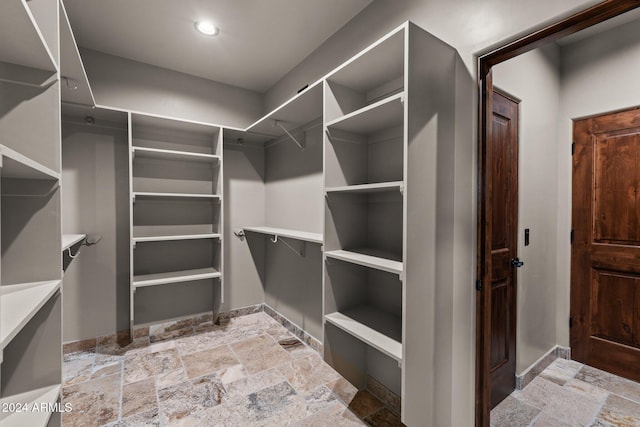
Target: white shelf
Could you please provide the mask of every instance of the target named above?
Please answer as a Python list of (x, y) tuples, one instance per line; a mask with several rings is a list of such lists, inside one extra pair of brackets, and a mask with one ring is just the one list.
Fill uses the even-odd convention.
[(3, 178), (39, 179), (44, 180), (59, 180), (60, 174), (21, 154), (14, 150), (0, 144), (0, 153), (1, 157), (0, 169), (0, 173)]
[(53, 404), (57, 402), (59, 398), (61, 389), (61, 385), (54, 385), (35, 390), (3, 398), (0, 401), (0, 405), (4, 407), (9, 404), (20, 404), (20, 408), (24, 408), (24, 404), (27, 404), (26, 408), (28, 412), (0, 412), (0, 427), (46, 427), (51, 417), (52, 413), (35, 411), (34, 406), (36, 404), (39, 409), (41, 404)]
[(159, 285), (192, 281), (215, 278), (221, 277), (221, 273), (213, 268), (204, 268), (200, 269), (188, 270), (163, 273), (140, 275), (134, 276), (133, 282), (134, 288)]
[(403, 263), (397, 256), (370, 249), (358, 249), (353, 251), (339, 250), (325, 252), (325, 256), (331, 258), (388, 272), (398, 274), (402, 274), (403, 270)]
[(403, 192), (404, 186), (403, 181), (394, 181), (392, 182), (387, 182), (367, 184), (354, 185), (335, 187), (331, 187), (324, 189), (328, 193), (370, 193), (390, 191), (396, 190), (402, 192)]
[(392, 127), (403, 125), (404, 109), (403, 104), (405, 93), (401, 92), (364, 107), (349, 114), (327, 123), (328, 130), (334, 129), (359, 134), (368, 134)]
[[(56, 64), (40, 30), (25, 0), (3, 0), (0, 4), (0, 41), (0, 62), (48, 71), (52, 74), (57, 72)], [(2, 81), (5, 73), (1, 73), (0, 79)]]
[(66, 234), (62, 236), (62, 251), (66, 251), (65, 250), (82, 241), (86, 236), (86, 234)]
[(218, 155), (204, 154), (192, 152), (161, 149), (142, 147), (137, 147), (132, 147), (133, 154), (137, 157), (157, 159), (176, 160), (186, 160), (198, 162), (207, 162), (214, 163), (219, 162), (220, 158)]
[(323, 237), (321, 233), (316, 233), (270, 227), (245, 227), (244, 231), (259, 233), (294, 239), (316, 243), (323, 244)]
[[(60, 33), (60, 52), (61, 94), (62, 101), (90, 106), (95, 106), (95, 101), (73, 33), (64, 4), (60, 1), (60, 13), (59, 17)], [(63, 78), (72, 79), (76, 87), (75, 89), (68, 84)]]
[(167, 198), (171, 199), (175, 198), (192, 199), (203, 199), (220, 200), (220, 195), (206, 194), (180, 193), (172, 193), (150, 192), (133, 192), (133, 196), (134, 200), (137, 198)]
[(209, 233), (205, 234), (188, 234), (166, 235), (147, 236), (141, 237), (134, 237), (133, 240), (134, 243), (145, 242), (171, 241), (180, 240), (186, 240), (209, 239), (220, 239), (221, 235), (217, 233)]
[(371, 307), (360, 307), (340, 312), (336, 312), (326, 315), (325, 320), (376, 349), (399, 362), (402, 362), (402, 345), (401, 341), (402, 333), (402, 322), (400, 318), (389, 314)]
[(3, 350), (6, 346), (35, 315), (60, 288), (61, 284), (61, 280), (50, 281), (0, 286), (0, 314), (1, 318), (0, 329), (0, 345)]

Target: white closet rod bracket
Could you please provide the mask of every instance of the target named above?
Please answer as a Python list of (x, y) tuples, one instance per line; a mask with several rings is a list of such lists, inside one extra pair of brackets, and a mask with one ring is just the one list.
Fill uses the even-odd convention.
[(234, 235), (241, 239), (244, 237), (245, 237), (245, 231), (242, 229), (234, 229), (233, 231)]
[(276, 234), (275, 233), (271, 239), (270, 239), (272, 243), (276, 243), (279, 241), (285, 245), (288, 248), (301, 257), (305, 257), (306, 253), (305, 248), (306, 248), (305, 243), (304, 241), (299, 241), (301, 242), (300, 249), (296, 249), (290, 244), (286, 241), (284, 240)]
[(273, 126), (276, 127), (280, 127), (291, 140), (296, 143), (296, 145), (302, 150), (306, 149), (305, 148), (305, 141), (302, 142), (302, 143), (297, 140), (296, 137), (291, 134), (282, 124), (279, 120), (274, 120)]

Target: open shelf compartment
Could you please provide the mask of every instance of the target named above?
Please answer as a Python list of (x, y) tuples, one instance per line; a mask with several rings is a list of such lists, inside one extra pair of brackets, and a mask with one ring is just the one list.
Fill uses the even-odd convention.
[(34, 179), (45, 180), (59, 180), (60, 174), (20, 153), (4, 145), (0, 145), (1, 165), (0, 171), (2, 178)]

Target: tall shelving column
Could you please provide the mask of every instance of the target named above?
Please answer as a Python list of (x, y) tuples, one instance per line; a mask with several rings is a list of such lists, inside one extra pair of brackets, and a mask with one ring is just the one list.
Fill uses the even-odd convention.
[[(219, 288), (219, 302), (223, 297), (223, 201), (222, 130), (215, 126), (131, 113), (129, 126), (131, 217), (131, 330), (140, 317), (136, 309), (136, 295), (143, 288), (177, 284), (188, 286), (196, 282), (206, 281)], [(213, 311), (215, 300), (211, 305)]]
[[(59, 185), (61, 164), (60, 96), (58, 49), (59, 43), (58, 0), (7, 0), (0, 5), (0, 92), (0, 188), (1, 196), (0, 204), (0, 360), (1, 364), (0, 403), (4, 409), (9, 403), (19, 403), (26, 412), (10, 411), (0, 413), (0, 426), (41, 426), (61, 424), (60, 413), (38, 405), (59, 403), (62, 377), (62, 286), (60, 192)], [(34, 405), (44, 410), (34, 413)]]
[(427, 362), (433, 358), (436, 271), (437, 217), (438, 187), (444, 161), (455, 145), (455, 89), (456, 54), (453, 48), (408, 21), (327, 75), (324, 86), (325, 170), (324, 337), (325, 359), (357, 387), (366, 388), (371, 380), (380, 383), (401, 397), (401, 413), (403, 422), (409, 425), (419, 424), (433, 414), (428, 405), (435, 375)]

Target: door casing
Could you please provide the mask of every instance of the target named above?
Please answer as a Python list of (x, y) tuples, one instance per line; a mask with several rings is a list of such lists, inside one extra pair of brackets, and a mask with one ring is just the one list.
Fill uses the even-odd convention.
[(487, 149), (487, 142), (491, 140), (491, 123), (493, 87), (491, 69), (495, 65), (576, 32), (621, 14), (640, 7), (640, 0), (607, 0), (543, 27), (515, 40), (506, 42), (500, 47), (478, 57), (477, 83), (479, 88), (478, 104), (478, 200), (477, 239), (476, 326), (476, 376), (475, 423), (476, 427), (489, 427), (490, 413), (490, 315), (490, 293), (487, 288), (490, 283), (491, 261), (490, 257), (491, 215), (490, 201), (492, 192), (491, 184), (491, 154)]

